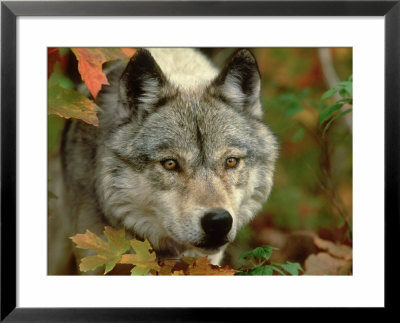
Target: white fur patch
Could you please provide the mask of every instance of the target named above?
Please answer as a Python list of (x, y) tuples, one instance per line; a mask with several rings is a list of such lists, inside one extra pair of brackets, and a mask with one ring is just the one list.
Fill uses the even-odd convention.
[(159, 98), (160, 87), (159, 82), (155, 79), (154, 79), (149, 78), (144, 80), (143, 85), (143, 91), (144, 93), (139, 97), (139, 101), (140, 101), (139, 107), (147, 111), (148, 112), (150, 112), (150, 107), (155, 104), (156, 104)]
[(232, 72), (232, 73), (228, 74), (222, 87), (222, 91), (227, 98), (234, 104), (240, 106), (245, 102), (246, 98), (246, 97), (242, 90), (240, 83), (241, 83), (240, 76), (236, 75)]

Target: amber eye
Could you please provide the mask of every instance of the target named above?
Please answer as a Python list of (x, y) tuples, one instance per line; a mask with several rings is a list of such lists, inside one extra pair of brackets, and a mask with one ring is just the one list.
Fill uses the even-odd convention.
[(239, 161), (238, 159), (233, 157), (228, 157), (230, 158), (227, 158), (225, 162), (226, 166), (226, 167), (231, 168), (232, 168), (236, 167)]
[(172, 171), (173, 170), (177, 170), (178, 166), (178, 164), (175, 160), (171, 159), (167, 159), (167, 160), (162, 161), (162, 164), (165, 169), (168, 170)]

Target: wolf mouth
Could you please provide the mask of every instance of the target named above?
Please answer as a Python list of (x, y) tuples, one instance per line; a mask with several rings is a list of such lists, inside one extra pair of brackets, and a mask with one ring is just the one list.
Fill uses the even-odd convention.
[(203, 250), (207, 252), (218, 252), (220, 249), (222, 247), (228, 243), (229, 242), (228, 239), (224, 238), (225, 239), (221, 239), (215, 240), (217, 239), (211, 240), (207, 240), (195, 245), (195, 247)]

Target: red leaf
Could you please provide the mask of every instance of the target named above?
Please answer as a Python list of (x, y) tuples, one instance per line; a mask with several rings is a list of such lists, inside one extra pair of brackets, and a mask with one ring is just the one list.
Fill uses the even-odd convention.
[(78, 61), (78, 69), (82, 78), (94, 99), (101, 89), (102, 85), (108, 85), (107, 77), (102, 71), (102, 66), (105, 62), (120, 59), (126, 59), (133, 55), (135, 51), (134, 49), (124, 48), (71, 48)]

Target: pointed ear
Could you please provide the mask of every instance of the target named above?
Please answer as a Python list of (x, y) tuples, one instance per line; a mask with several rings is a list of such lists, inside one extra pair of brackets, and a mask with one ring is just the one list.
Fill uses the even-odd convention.
[(143, 118), (154, 110), (157, 106), (162, 98), (162, 91), (167, 82), (165, 76), (149, 51), (145, 49), (139, 49), (136, 53), (130, 60), (121, 77), (120, 82), (120, 100), (123, 105), (129, 112), (131, 116), (136, 116), (139, 118)]
[(240, 49), (235, 52), (217, 78), (214, 82), (215, 89), (218, 96), (225, 100), (235, 108), (242, 112), (248, 113), (257, 118), (261, 119), (263, 114), (260, 99), (260, 87), (261, 81), (256, 59), (250, 51), (246, 49)]

